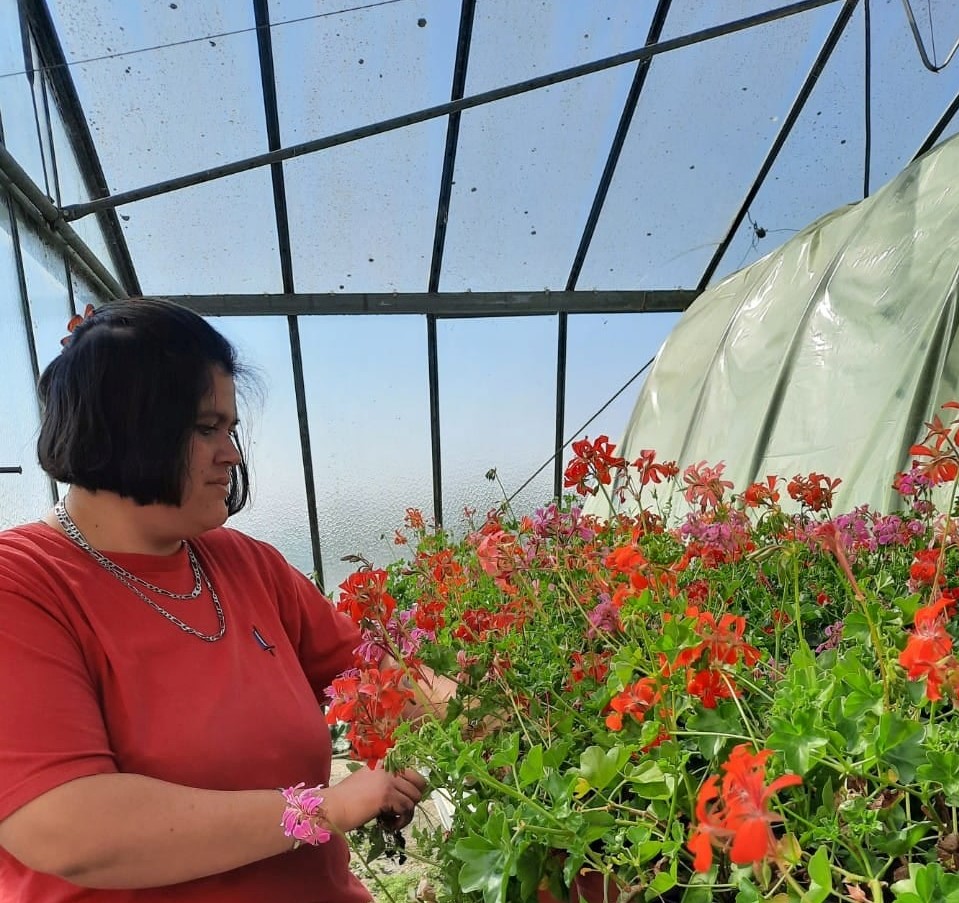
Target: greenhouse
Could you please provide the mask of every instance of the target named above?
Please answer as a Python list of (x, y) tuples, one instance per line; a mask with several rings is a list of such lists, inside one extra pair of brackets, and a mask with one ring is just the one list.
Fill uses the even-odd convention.
[(947, 0), (232, 0), (0, 0), (0, 368), (0, 635), (7, 651), (0, 724), (0, 900), (248, 900), (507, 903), (570, 901), (959, 901), (959, 525), (959, 61), (959, 7)]

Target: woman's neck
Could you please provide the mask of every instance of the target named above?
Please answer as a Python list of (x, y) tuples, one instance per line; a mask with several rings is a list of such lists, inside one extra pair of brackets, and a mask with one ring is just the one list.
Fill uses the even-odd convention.
[[(64, 500), (67, 513), (89, 544), (96, 550), (157, 555), (175, 554), (182, 547), (182, 537), (171, 536), (168, 530), (164, 530), (164, 523), (169, 517), (168, 506), (156, 505), (139, 505), (131, 499), (106, 491), (93, 492), (72, 486)], [(44, 519), (51, 527), (63, 532), (54, 512), (50, 511)]]

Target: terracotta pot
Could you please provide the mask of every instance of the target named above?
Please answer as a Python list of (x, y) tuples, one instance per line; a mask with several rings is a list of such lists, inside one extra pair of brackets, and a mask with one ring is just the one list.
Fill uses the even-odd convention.
[[(569, 903), (616, 903), (620, 895), (619, 887), (611, 880), (607, 890), (605, 886), (606, 880), (602, 873), (594, 871), (584, 871), (577, 875), (570, 890)], [(556, 898), (547, 887), (540, 887), (538, 891), (538, 903), (566, 903)]]

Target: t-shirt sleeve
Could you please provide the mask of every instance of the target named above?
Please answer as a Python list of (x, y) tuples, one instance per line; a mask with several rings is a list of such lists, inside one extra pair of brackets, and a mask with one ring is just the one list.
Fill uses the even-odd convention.
[(354, 652), (361, 643), (361, 632), (351, 619), (336, 610), (332, 602), (324, 596), (310, 579), (287, 562), (280, 552), (265, 543), (254, 541), (267, 556), (268, 567), (272, 570), (277, 588), (279, 611), (287, 634), (292, 642), (305, 673), (319, 701), (325, 705), (328, 701), (325, 691), (336, 677), (354, 666)]
[(69, 624), (58, 616), (55, 605), (48, 606), (26, 593), (0, 584), (0, 820), (38, 796), (75, 778), (117, 771), (99, 704), (97, 691), (86, 665), (81, 647)]

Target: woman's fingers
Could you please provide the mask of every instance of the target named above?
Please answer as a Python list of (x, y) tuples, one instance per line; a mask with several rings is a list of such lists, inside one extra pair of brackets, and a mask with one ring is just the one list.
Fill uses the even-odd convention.
[(390, 829), (400, 829), (412, 820), (416, 806), (422, 797), (427, 785), (426, 779), (412, 768), (390, 773), (381, 767), (374, 769), (358, 769), (333, 788), (328, 789), (326, 806), (331, 822), (342, 830), (351, 830), (378, 816)]
[(396, 773), (397, 780), (403, 783), (404, 786), (409, 785), (413, 788), (413, 791), (417, 794), (416, 798), (417, 802), (427, 787), (427, 782), (426, 778), (414, 769), (405, 769)]
[(391, 775), (393, 782), (388, 803), (380, 815), (381, 819), (391, 828), (398, 828), (405, 827), (412, 819), (415, 812), (415, 807), (420, 800), (427, 785), (426, 779), (413, 769), (406, 769)]

